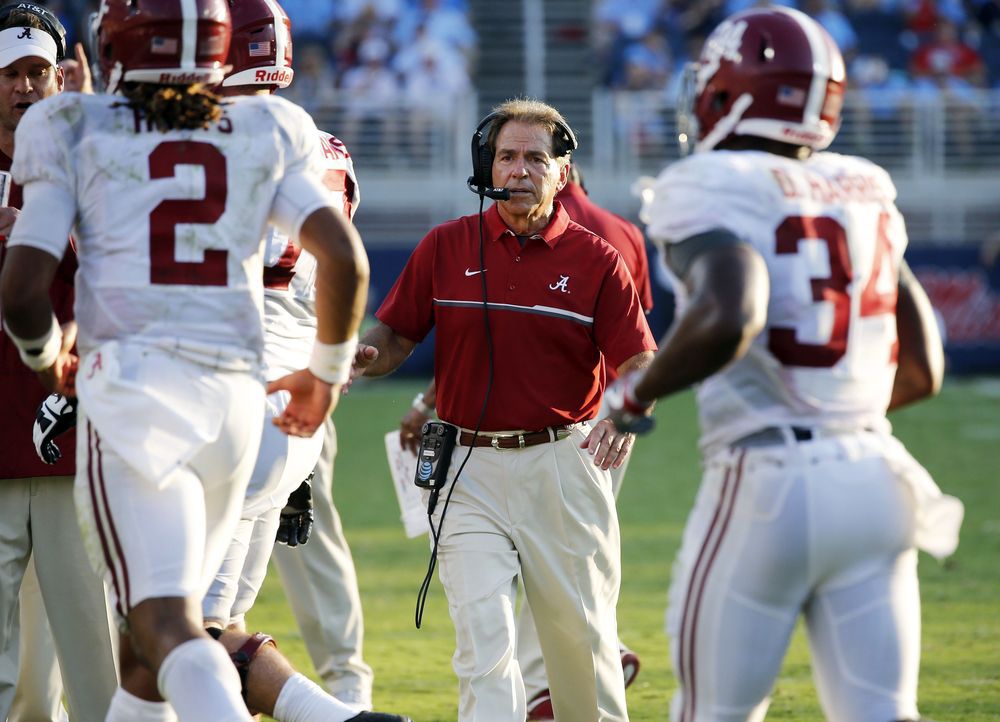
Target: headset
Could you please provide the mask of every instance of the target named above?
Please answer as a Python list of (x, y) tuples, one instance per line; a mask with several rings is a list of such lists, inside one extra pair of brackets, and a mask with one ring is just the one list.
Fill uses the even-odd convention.
[(46, 31), (54, 39), (56, 46), (56, 61), (61, 62), (66, 56), (66, 31), (63, 25), (56, 15), (46, 8), (38, 4), (27, 2), (8, 3), (0, 8), (0, 25), (5, 24), (13, 12), (20, 10), (31, 14), (38, 18)]
[[(492, 112), (481, 120), (472, 137), (471, 150), (473, 173), (467, 180), (469, 190), (481, 197), (488, 197), (495, 200), (510, 200), (510, 190), (492, 186), (492, 169), (494, 154), (489, 142), (490, 131), (494, 121), (501, 117), (499, 113)], [(578, 145), (575, 135), (565, 123), (555, 120), (557, 134), (552, 141), (560, 141), (565, 148), (561, 153), (554, 147), (555, 154), (559, 156), (565, 155), (577, 149)]]

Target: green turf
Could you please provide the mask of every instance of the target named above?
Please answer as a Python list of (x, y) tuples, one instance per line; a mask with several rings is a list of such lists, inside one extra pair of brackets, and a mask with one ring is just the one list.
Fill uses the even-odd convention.
[[(963, 499), (967, 508), (961, 544), (955, 556), (944, 565), (921, 553), (920, 564), (923, 606), (923, 653), (920, 684), (921, 713), (938, 721), (974, 722), (1000, 719), (1000, 424), (1000, 380), (966, 382), (949, 381), (940, 397), (892, 415), (897, 433), (943, 488)], [(405, 538), (388, 472), (382, 438), (408, 407), (418, 385), (388, 380), (357, 388), (344, 398), (337, 412), (340, 447), (334, 491), (358, 568), (366, 621), (365, 657), (376, 671), (375, 707), (410, 714), (416, 722), (448, 722), (456, 718), (457, 685), (451, 666), (453, 632), (439, 581), (433, 582), (421, 630), (413, 628), (414, 601), (429, 558), (425, 540)], [(691, 393), (659, 404), (657, 430), (639, 444), (619, 500), (623, 539), (623, 583), (619, 612), (620, 635), (642, 658), (642, 671), (627, 695), (632, 722), (664, 721), (675, 682), (668, 658), (663, 621), (671, 564), (700, 476), (696, 447), (695, 409)], [(768, 720), (822, 720), (812, 685), (806, 641), (799, 629), (776, 685)], [(249, 625), (275, 635), (284, 651), (301, 670), (314, 673), (275, 576), (270, 574)]]

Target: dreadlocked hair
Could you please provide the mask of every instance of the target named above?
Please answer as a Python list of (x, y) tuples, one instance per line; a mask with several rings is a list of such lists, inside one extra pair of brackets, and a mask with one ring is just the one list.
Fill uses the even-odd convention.
[(201, 83), (184, 86), (171, 86), (139, 82), (141, 83), (126, 83), (121, 90), (129, 106), (141, 112), (143, 118), (161, 132), (177, 129), (206, 129), (222, 117), (221, 98)]

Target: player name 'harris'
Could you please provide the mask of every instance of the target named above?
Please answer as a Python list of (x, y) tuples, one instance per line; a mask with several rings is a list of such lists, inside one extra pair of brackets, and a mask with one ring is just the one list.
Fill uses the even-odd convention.
[(806, 169), (796, 169), (790, 172), (783, 168), (771, 168), (771, 174), (786, 198), (802, 197), (825, 203), (854, 201), (867, 202), (880, 202), (892, 199), (887, 196), (885, 186), (872, 175), (857, 173), (839, 175), (832, 179)]

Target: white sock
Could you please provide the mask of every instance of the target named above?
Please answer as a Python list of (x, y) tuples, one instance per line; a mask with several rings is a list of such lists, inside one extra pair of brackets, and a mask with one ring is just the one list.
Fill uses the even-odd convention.
[(177, 722), (177, 716), (168, 702), (154, 702), (143, 700), (118, 687), (112, 699), (104, 722)]
[(157, 679), (159, 690), (175, 709), (180, 722), (253, 722), (241, 695), (241, 684), (235, 667), (221, 644), (209, 638), (198, 638), (186, 642), (173, 649), (162, 662)]
[(286, 681), (280, 692), (275, 704), (273, 718), (279, 722), (344, 722), (358, 715), (358, 711), (334, 698), (302, 674), (297, 673)]

